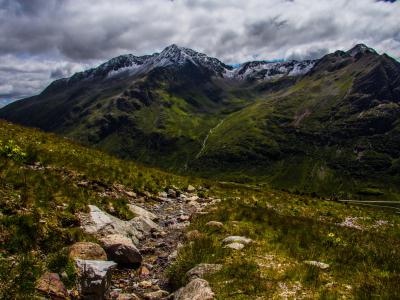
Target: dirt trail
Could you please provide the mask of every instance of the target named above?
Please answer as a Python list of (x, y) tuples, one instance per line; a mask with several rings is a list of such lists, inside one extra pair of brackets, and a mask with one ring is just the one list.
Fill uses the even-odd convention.
[(174, 260), (181, 242), (183, 242), (183, 234), (185, 229), (190, 223), (190, 217), (199, 212), (212, 202), (214, 199), (205, 199), (189, 194), (183, 194), (179, 197), (173, 198), (161, 198), (157, 201), (139, 203), (131, 202), (134, 204), (142, 207), (158, 216), (158, 224), (161, 228), (161, 233), (147, 235), (144, 239), (140, 241), (139, 249), (143, 257), (141, 268), (146, 267), (145, 273), (150, 272), (147, 274), (140, 274), (140, 269), (118, 269), (113, 275), (111, 290), (111, 295), (123, 293), (132, 293), (144, 299), (146, 293), (161, 290), (172, 292), (168, 284), (165, 272)]

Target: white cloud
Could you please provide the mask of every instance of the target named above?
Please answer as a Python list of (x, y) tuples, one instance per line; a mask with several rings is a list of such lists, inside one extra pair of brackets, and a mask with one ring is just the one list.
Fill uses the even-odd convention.
[[(21, 95), (35, 93), (50, 81), (50, 77), (66, 76), (84, 66), (125, 53), (146, 54), (161, 50), (166, 46), (173, 43), (195, 49), (217, 57), (227, 63), (235, 63), (253, 59), (294, 58), (312, 58), (337, 49), (347, 49), (361, 41), (381, 52), (386, 52), (395, 57), (400, 57), (400, 3), (369, 0), (292, 0), (174, 0), (117, 0), (113, 1), (105, 0), (0, 0), (0, 70), (0, 85), (10, 84)], [(11, 63), (14, 69), (7, 75), (5, 69)]]

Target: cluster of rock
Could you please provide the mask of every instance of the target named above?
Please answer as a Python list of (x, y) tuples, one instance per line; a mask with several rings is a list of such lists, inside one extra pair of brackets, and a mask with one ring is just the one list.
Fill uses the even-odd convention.
[[(197, 197), (195, 187), (189, 186), (186, 192), (182, 192), (177, 189), (169, 189), (165, 192), (161, 192), (156, 196), (146, 192), (140, 197), (120, 186), (115, 186), (109, 194), (116, 195), (129, 192), (131, 202), (128, 207), (136, 217), (128, 221), (121, 220), (93, 205), (88, 205), (89, 213), (80, 213), (81, 228), (96, 239), (99, 243), (85, 242), (80, 242), (73, 245), (69, 248), (69, 256), (74, 260), (77, 273), (77, 289), (69, 292), (65, 288), (58, 274), (47, 273), (38, 281), (37, 288), (41, 293), (56, 299), (80, 298), (87, 299), (155, 299), (173, 298), (178, 299), (213, 299), (213, 294), (207, 283), (198, 276), (190, 276), (191, 280), (187, 286), (182, 288), (173, 295), (163, 289), (166, 283), (163, 273), (165, 269), (176, 257), (183, 231), (190, 223), (191, 215), (201, 212), (208, 205), (218, 203), (218, 199)], [(192, 271), (197, 274), (211, 270), (203, 265), (202, 271)]]

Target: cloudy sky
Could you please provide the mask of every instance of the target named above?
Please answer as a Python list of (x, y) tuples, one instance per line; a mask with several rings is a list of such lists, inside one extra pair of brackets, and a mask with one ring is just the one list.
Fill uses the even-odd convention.
[(348, 49), (354, 44), (362, 42), (374, 48), (380, 53), (385, 52), (398, 59), (400, 55), (400, 1), (353, 0), (129, 0), (0, 0), (0, 105), (8, 101), (36, 94), (53, 80), (96, 65), (117, 55), (129, 53), (140, 55), (156, 52), (173, 43), (200, 51), (219, 58), (226, 63), (237, 63), (249, 60), (317, 58), (328, 52), (338, 49)]

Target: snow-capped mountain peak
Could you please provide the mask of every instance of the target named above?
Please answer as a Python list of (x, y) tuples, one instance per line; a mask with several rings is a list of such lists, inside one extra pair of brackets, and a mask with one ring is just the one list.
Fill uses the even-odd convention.
[(375, 53), (376, 55), (376, 51), (372, 48), (369, 47), (364, 44), (357, 44), (351, 49), (347, 51), (347, 55), (348, 54), (351, 56), (355, 56), (359, 54), (370, 53)]
[(238, 80), (253, 79), (267, 80), (284, 76), (297, 76), (305, 74), (314, 66), (315, 61), (298, 61), (278, 62), (256, 61), (244, 63), (235, 68), (227, 65), (217, 59), (191, 49), (172, 44), (159, 53), (155, 53), (151, 55), (137, 56), (130, 54), (118, 56), (102, 64), (98, 67), (73, 75), (68, 81), (76, 81), (93, 78), (115, 78), (123, 76), (137, 76), (145, 74), (157, 68), (180, 68), (188, 64), (190, 64), (213, 76)]

